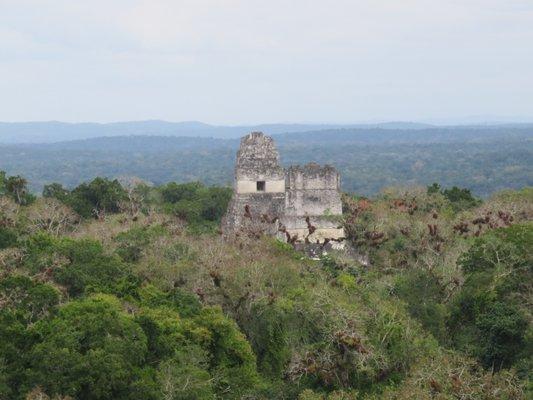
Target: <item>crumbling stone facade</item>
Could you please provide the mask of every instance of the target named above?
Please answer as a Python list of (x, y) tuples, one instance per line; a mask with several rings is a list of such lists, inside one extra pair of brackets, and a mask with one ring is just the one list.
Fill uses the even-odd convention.
[(335, 168), (327, 165), (323, 166), (313, 163), (302, 166), (292, 166), (285, 170), (281, 167), (279, 155), (272, 138), (260, 132), (253, 132), (241, 139), (240, 147), (238, 151), (235, 172), (234, 193), (222, 223), (223, 232), (227, 235), (238, 234), (243, 231), (252, 229), (276, 236), (283, 240), (293, 243), (322, 243), (342, 241), (344, 230), (339, 225), (338, 217), (342, 215), (342, 206), (340, 192), (340, 176)]

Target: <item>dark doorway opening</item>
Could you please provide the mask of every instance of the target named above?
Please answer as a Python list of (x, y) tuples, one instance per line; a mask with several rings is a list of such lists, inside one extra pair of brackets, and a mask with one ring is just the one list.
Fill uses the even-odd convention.
[(265, 181), (257, 181), (256, 183), (256, 187), (257, 191), (263, 191), (264, 193), (265, 189)]

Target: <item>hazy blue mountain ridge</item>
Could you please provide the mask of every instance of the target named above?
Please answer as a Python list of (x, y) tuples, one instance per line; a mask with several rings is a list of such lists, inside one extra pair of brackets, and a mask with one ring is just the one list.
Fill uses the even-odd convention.
[(96, 123), (67, 123), (54, 121), (46, 122), (0, 122), (0, 143), (47, 143), (110, 136), (127, 136), (131, 135), (213, 137), (218, 138), (237, 138), (253, 131), (264, 131), (270, 134), (277, 134), (291, 132), (299, 132), (346, 128), (355, 128), (366, 129), (370, 128), (393, 129), (428, 129), (432, 125), (410, 122), (391, 122), (372, 124), (268, 124), (233, 126), (216, 126), (194, 121), (184, 122), (172, 122), (152, 120), (150, 121), (140, 121), (109, 123), (104, 124)]

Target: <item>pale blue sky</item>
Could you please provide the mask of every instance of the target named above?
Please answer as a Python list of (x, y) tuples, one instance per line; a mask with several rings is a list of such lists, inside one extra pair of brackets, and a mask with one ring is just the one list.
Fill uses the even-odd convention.
[(222, 124), (278, 122), (329, 122), (344, 123), (383, 120), (463, 121), (466, 117), (533, 120), (533, 0), (214, 0), (0, 0), (0, 121), (58, 120), (67, 121), (106, 121), (161, 119), (173, 121), (194, 120)]

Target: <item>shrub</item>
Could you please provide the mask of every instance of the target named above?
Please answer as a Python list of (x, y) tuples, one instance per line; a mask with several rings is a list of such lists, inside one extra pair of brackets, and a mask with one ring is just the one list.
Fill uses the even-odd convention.
[(15, 231), (11, 229), (3, 227), (0, 227), (0, 250), (15, 246), (17, 242), (17, 235)]

